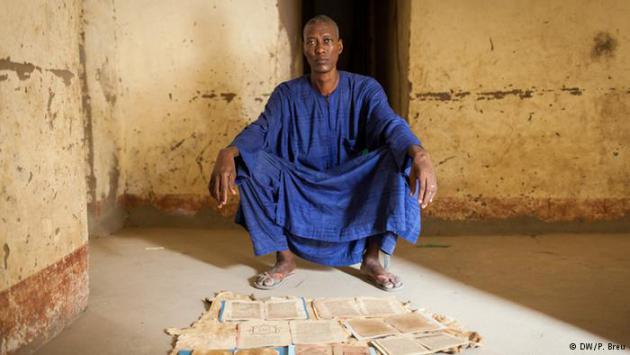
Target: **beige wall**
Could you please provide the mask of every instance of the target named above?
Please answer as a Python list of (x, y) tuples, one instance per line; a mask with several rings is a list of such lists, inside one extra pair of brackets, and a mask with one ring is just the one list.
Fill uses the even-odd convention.
[(297, 43), (299, 38), (298, 7), (294, 1), (191, 1), (183, 5), (174, 1), (114, 1), (107, 3), (87, 0), (86, 5), (86, 58), (92, 114), (93, 143), (91, 199), (95, 201), (97, 215), (104, 202), (114, 194), (130, 207), (137, 203), (190, 213), (208, 204), (207, 182), (216, 154), (249, 122), (257, 118), (274, 86), (301, 71)]
[(85, 74), (82, 93), (85, 110), (87, 147), (89, 148), (87, 160), (88, 216), (89, 235), (106, 234), (121, 227), (124, 221), (124, 210), (117, 205), (117, 198), (123, 191), (120, 173), (120, 161), (122, 153), (122, 137), (123, 127), (122, 116), (119, 111), (118, 99), (122, 95), (117, 57), (118, 49), (117, 13), (114, 1), (83, 0), (83, 30), (84, 46), (81, 53), (85, 64)]
[(445, 219), (478, 219), (526, 216), (547, 220), (614, 219), (627, 216), (630, 209), (630, 145), (630, 20), (630, 3), (624, 0), (610, 1), (520, 1), (487, 0), (455, 1), (419, 0), (411, 2), (410, 60), (409, 79), (411, 83), (409, 118), (414, 131), (418, 133), (432, 153), (438, 170), (440, 188), (439, 197), (428, 214)]
[[(76, 278), (60, 285), (57, 277), (65, 273), (77, 259), (68, 257), (85, 246), (87, 241), (84, 133), (81, 105), (79, 72), (80, 65), (79, 54), (81, 1), (49, 2), (43, 1), (13, 2), (4, 0), (0, 14), (0, 135), (0, 352), (5, 353), (31, 340), (66, 316), (66, 310), (74, 307), (75, 297), (87, 295), (87, 269)], [(63, 261), (65, 266), (57, 269), (46, 280), (35, 276)], [(64, 291), (77, 292), (67, 299)], [(48, 287), (59, 288), (51, 291)]]

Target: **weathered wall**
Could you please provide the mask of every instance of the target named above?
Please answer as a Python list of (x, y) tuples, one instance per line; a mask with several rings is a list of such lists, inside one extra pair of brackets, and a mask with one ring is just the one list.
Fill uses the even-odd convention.
[(87, 84), (90, 95), (93, 142), (91, 198), (98, 203), (115, 194), (128, 209), (143, 205), (189, 214), (211, 205), (207, 190), (208, 177), (216, 155), (247, 123), (257, 118), (274, 86), (300, 72), (298, 8), (295, 1), (191, 1), (184, 5), (171, 1), (113, 1), (109, 3), (86, 1), (86, 50)]
[(88, 289), (87, 278), (87, 250), (84, 129), (81, 108), (79, 74), (79, 35), (81, 2), (76, 0), (54, 2), (40, 1), (16, 2), (4, 1), (0, 13), (0, 143), (0, 353), (4, 354), (28, 343), (33, 347), (56, 333), (81, 310), (86, 306)]
[(409, 79), (412, 83), (409, 116), (412, 127), (424, 140), (437, 166), (440, 188), (438, 199), (427, 213), (443, 219), (499, 219), (526, 216), (549, 221), (606, 220), (627, 217), (630, 210), (630, 120), (630, 2), (623, 0), (601, 2), (591, 1), (536, 0), (524, 2), (495, 0), (449, 1), (422, 0), (411, 2), (410, 63)]
[(118, 109), (117, 99), (124, 94), (121, 91), (117, 57), (118, 53), (117, 40), (119, 34), (117, 25), (116, 4), (114, 0), (83, 0), (83, 12), (82, 36), (84, 43), (80, 53), (85, 69), (81, 81), (86, 123), (86, 137), (88, 149), (87, 170), (88, 202), (88, 228), (91, 236), (108, 234), (122, 227), (125, 217), (124, 208), (117, 203), (117, 199), (123, 192), (120, 171), (120, 161), (122, 152), (123, 116)]

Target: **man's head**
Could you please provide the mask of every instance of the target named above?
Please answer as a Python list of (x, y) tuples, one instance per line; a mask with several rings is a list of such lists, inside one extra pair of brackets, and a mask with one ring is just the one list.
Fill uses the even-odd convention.
[(339, 56), (343, 49), (343, 43), (339, 36), (339, 30), (337, 25), (330, 17), (323, 15), (318, 15), (307, 21), (303, 30), (303, 50), (311, 69), (311, 73), (324, 73), (329, 72), (335, 69)]

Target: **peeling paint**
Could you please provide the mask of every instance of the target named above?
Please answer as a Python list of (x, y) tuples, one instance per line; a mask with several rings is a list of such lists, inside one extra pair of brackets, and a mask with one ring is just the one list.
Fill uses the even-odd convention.
[(0, 58), (0, 71), (4, 70), (11, 71), (15, 72), (20, 80), (24, 80), (29, 79), (31, 75), (34, 70), (42, 70), (31, 63), (26, 62), (22, 63), (11, 61), (10, 57), (3, 58), (5, 59)]
[(37, 273), (26, 278), (6, 290), (0, 292), (0, 324), (0, 351), (12, 353), (20, 346), (28, 343), (36, 344), (40, 343), (55, 335), (73, 320), (83, 310), (87, 307), (88, 291), (88, 245), (83, 245), (68, 255)]
[[(0, 58), (0, 71), (10, 71), (15, 72), (19, 79), (23, 81), (29, 79), (32, 73), (36, 70), (41, 72), (43, 70), (49, 72), (62, 79), (64, 83), (64, 85), (69, 86), (74, 75), (71, 71), (63, 69), (44, 69), (31, 63), (25, 62), (21, 63), (12, 61), (10, 57)], [(9, 77), (5, 74), (0, 77), (0, 81), (5, 80)]]
[(49, 71), (58, 77), (62, 79), (65, 85), (68, 86), (71, 84), (71, 81), (75, 74), (68, 70), (54, 69), (49, 69)]
[(229, 93), (222, 93), (220, 94), (223, 99), (228, 103), (229, 103), (233, 100), (236, 95), (237, 94), (233, 93), (227, 92)]

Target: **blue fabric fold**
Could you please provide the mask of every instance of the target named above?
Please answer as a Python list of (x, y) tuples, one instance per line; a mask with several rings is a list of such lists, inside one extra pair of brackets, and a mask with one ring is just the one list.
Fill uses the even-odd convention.
[(380, 85), (372, 78), (340, 71), (340, 81), (335, 91), (326, 98), (313, 89), (307, 75), (279, 85), (274, 91), (260, 117), (241, 132), (231, 144), (239, 147), (240, 155), (237, 159), (237, 178), (241, 199), (236, 221), (247, 229), (251, 237), (256, 255), (289, 249), (301, 257), (321, 264), (338, 266), (359, 263), (369, 237), (378, 238), (382, 250), (389, 254), (393, 253), (398, 236), (414, 244), (420, 232), (420, 212), (416, 196), (410, 196), (408, 177), (410, 162), (407, 156), (408, 146), (420, 143), (404, 120), (393, 112)]

